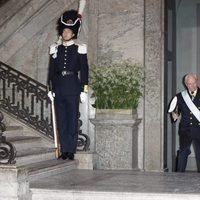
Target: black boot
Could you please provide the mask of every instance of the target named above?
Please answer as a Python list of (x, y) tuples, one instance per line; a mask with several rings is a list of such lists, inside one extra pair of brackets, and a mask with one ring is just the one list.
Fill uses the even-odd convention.
[(69, 160), (74, 160), (74, 153), (68, 153), (68, 156)]
[(68, 152), (65, 152), (61, 154), (58, 159), (62, 158), (60, 159), (65, 160), (68, 158)]

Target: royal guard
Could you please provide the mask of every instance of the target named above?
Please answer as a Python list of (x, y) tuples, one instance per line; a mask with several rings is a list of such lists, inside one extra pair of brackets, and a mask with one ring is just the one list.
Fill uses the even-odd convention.
[(78, 124), (79, 102), (84, 102), (86, 98), (86, 94), (88, 91), (88, 70), (87, 49), (86, 45), (75, 44), (75, 40), (79, 35), (80, 31), (82, 22), (82, 14), (86, 1), (84, 0), (80, 0), (79, 7), (79, 11), (73, 10), (69, 10), (63, 13), (63, 14), (59, 19), (57, 25), (59, 36), (59, 40), (50, 47), (50, 56), (49, 69), (48, 82), (49, 90), (48, 95), (50, 99), (54, 102), (55, 106), (56, 123), (59, 137), (58, 137), (60, 144), (60, 149), (61, 155), (58, 157), (64, 160), (67, 159), (73, 160), (76, 152), (78, 135)]

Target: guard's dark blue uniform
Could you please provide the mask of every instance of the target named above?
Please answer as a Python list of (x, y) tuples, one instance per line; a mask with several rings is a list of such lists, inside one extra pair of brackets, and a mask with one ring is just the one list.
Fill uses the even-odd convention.
[[(179, 146), (180, 144), (178, 159), (177, 171), (180, 172), (184, 172), (186, 168), (187, 162), (188, 157), (191, 152), (190, 149), (192, 142), (193, 144), (196, 157), (197, 165), (198, 172), (200, 172), (200, 123), (192, 113), (186, 104), (180, 92), (178, 95), (177, 93), (177, 98), (178, 112), (181, 113), (181, 120), (179, 126)], [(198, 87), (197, 93), (193, 101), (193, 102), (200, 111), (200, 90)]]
[[(50, 55), (49, 74), (49, 85), (51, 85), (52, 89), (55, 94), (55, 104), (59, 137), (61, 148), (61, 153), (65, 152), (74, 153), (76, 152), (77, 140), (78, 132), (78, 120), (79, 102), (80, 94), (83, 89), (84, 85), (88, 85), (88, 67), (87, 56), (86, 52), (79, 52), (79, 45), (72, 43), (68, 46), (60, 45), (57, 47), (57, 51), (55, 55)], [(80, 71), (80, 76), (77, 75)]]

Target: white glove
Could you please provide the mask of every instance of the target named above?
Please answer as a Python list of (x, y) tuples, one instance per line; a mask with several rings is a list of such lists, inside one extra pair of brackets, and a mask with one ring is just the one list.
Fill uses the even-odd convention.
[(53, 101), (55, 96), (55, 95), (56, 94), (51, 91), (49, 91), (47, 95), (51, 101)]
[(85, 92), (81, 92), (80, 97), (81, 104), (82, 103), (84, 103), (86, 101), (87, 95)]

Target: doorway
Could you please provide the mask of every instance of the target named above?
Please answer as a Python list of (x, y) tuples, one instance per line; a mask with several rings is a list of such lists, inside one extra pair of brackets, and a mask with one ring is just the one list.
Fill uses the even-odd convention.
[[(168, 105), (173, 96), (184, 89), (182, 80), (184, 75), (190, 72), (196, 73), (200, 79), (200, 10), (200, 0), (166, 0), (165, 3), (165, 66), (165, 110), (164, 114), (165, 124), (165, 148), (164, 159), (165, 167), (170, 171), (175, 171), (176, 165), (176, 156), (179, 145), (178, 138), (178, 126), (179, 122), (175, 123), (171, 123), (171, 119), (167, 113)], [(191, 148), (192, 152), (188, 160), (187, 170), (192, 171), (196, 171), (196, 164), (193, 150)]]

